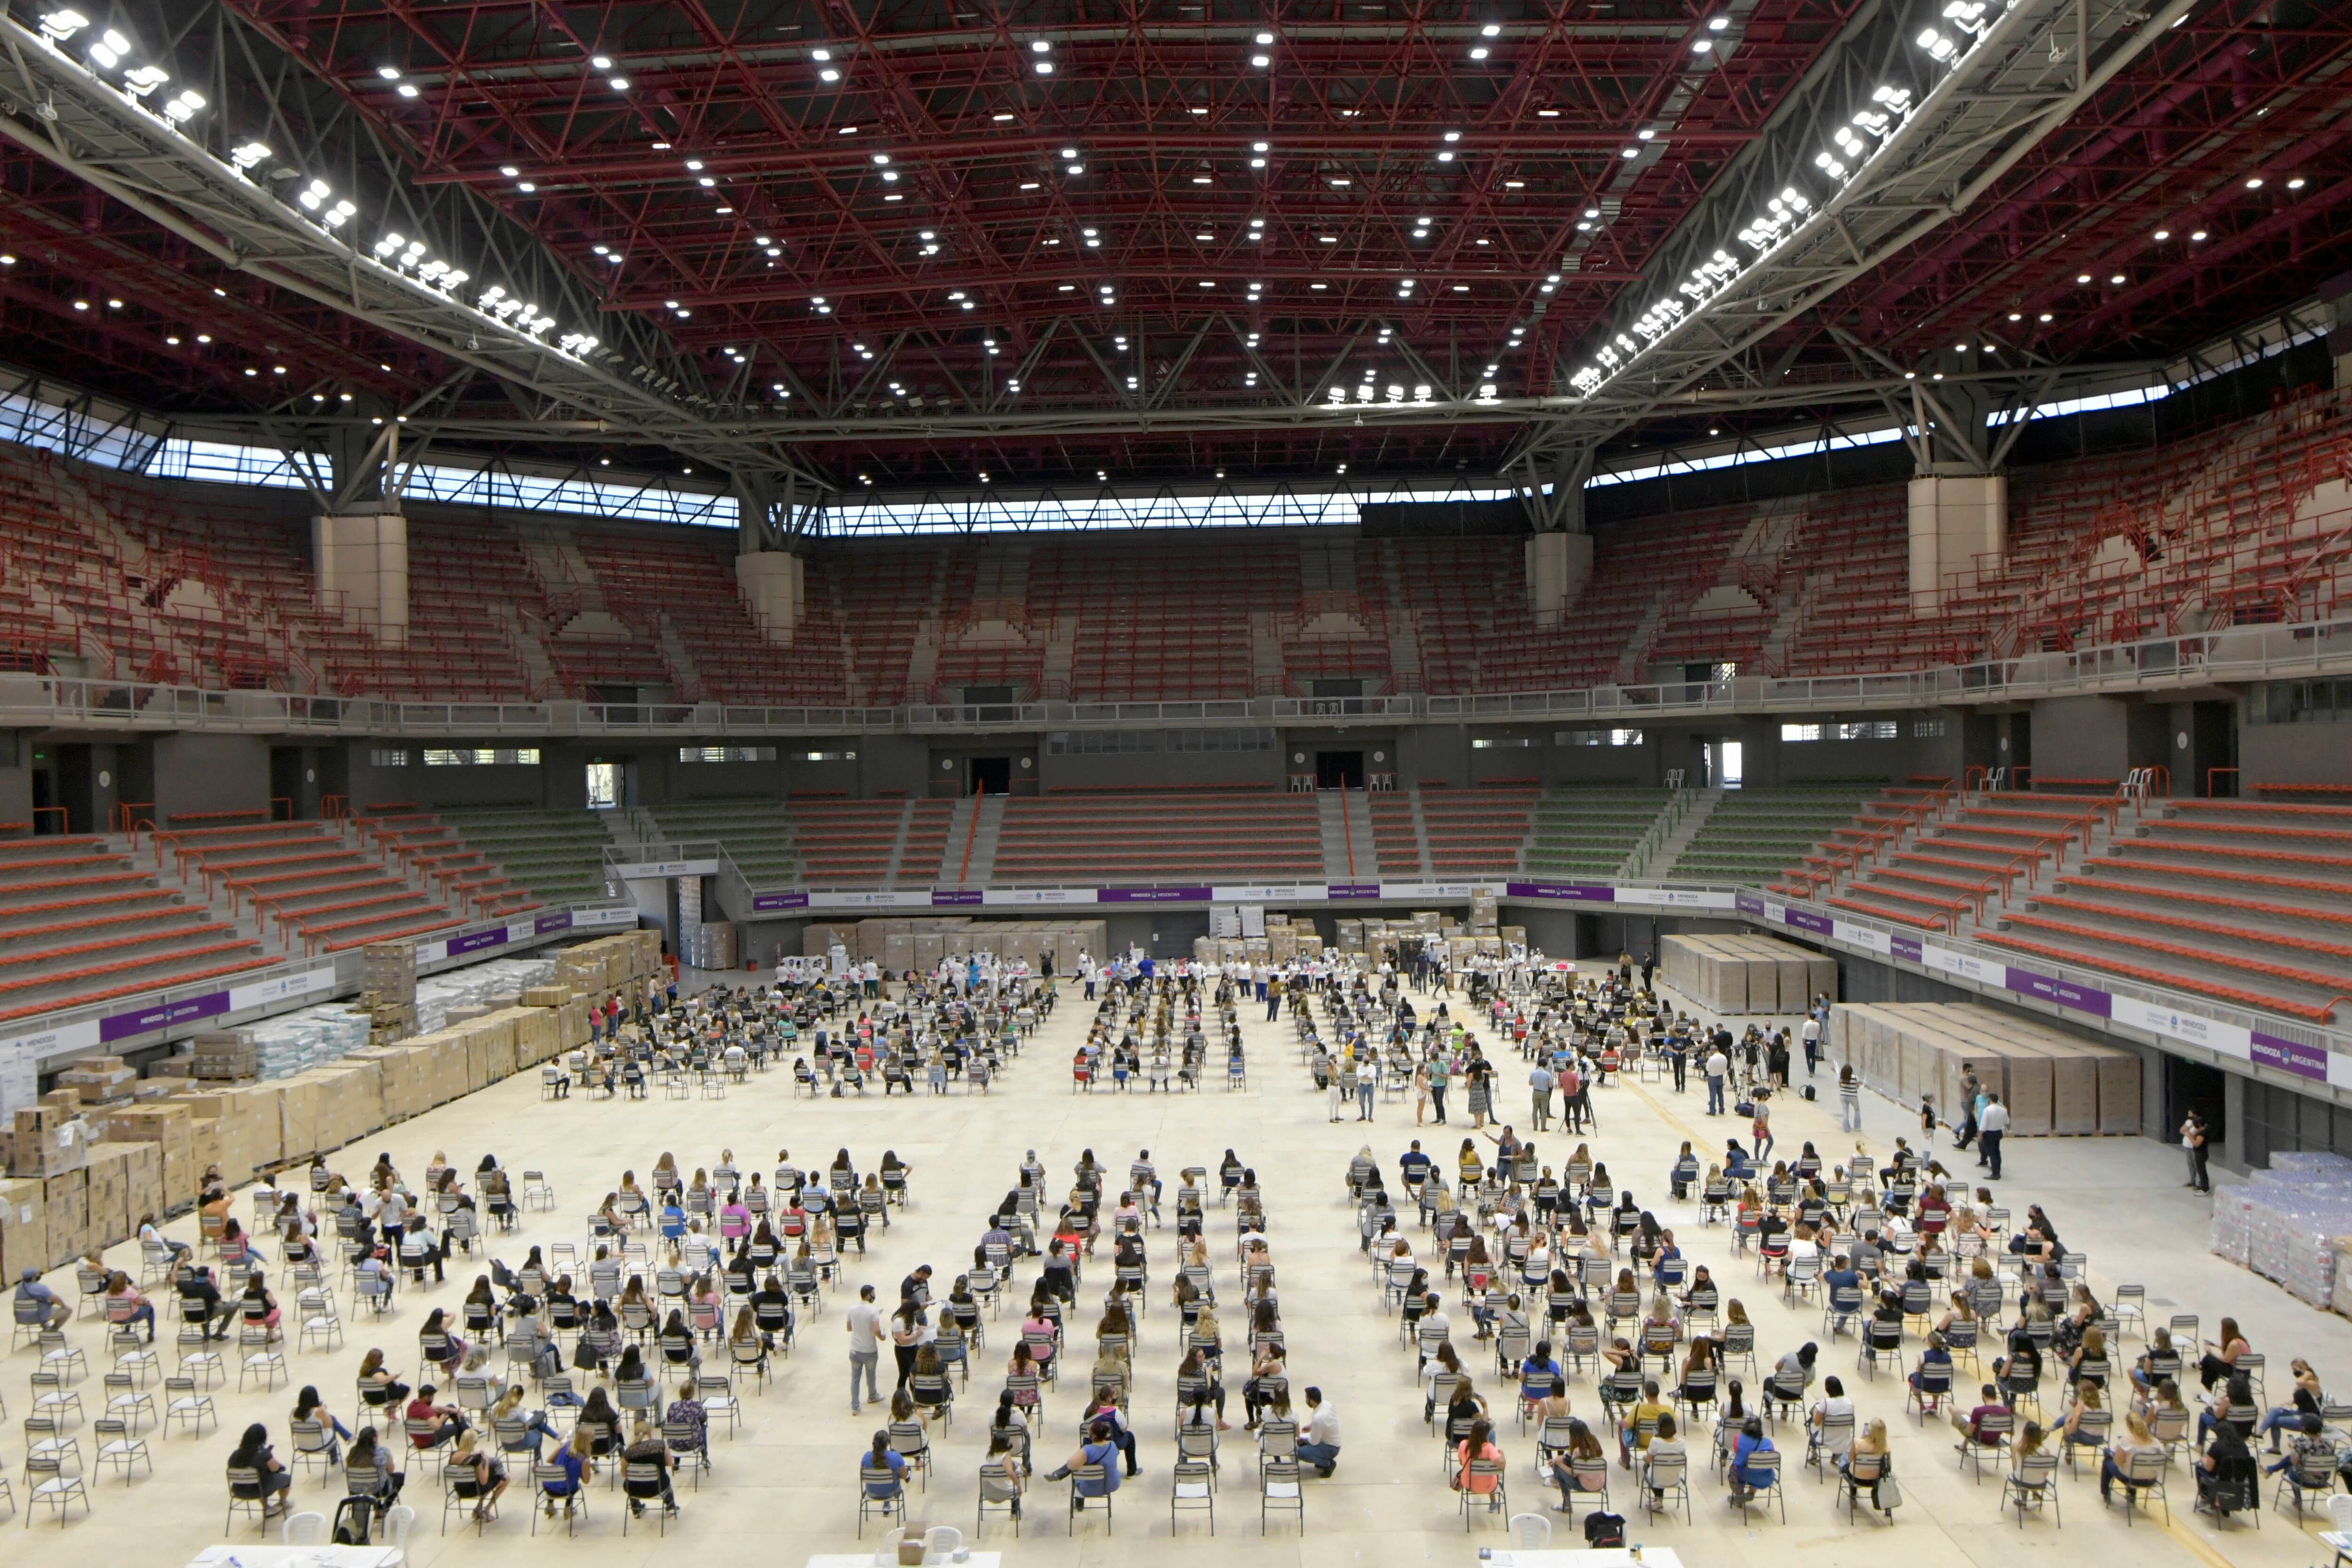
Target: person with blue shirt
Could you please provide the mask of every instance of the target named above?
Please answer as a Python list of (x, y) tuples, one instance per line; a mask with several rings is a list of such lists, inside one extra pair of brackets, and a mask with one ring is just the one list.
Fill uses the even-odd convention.
[(1083, 1498), (1103, 1498), (1116, 1493), (1120, 1484), (1119, 1449), (1108, 1422), (1098, 1418), (1088, 1427), (1087, 1438), (1063, 1466), (1045, 1477), (1051, 1481), (1069, 1479), (1076, 1468), (1082, 1466), (1098, 1467), (1100, 1479), (1084, 1479), (1077, 1481), (1077, 1495)]
[(1433, 1162), (1422, 1149), (1420, 1140), (1412, 1140), (1410, 1149), (1399, 1159), (1402, 1182), (1408, 1191), (1418, 1193)]
[(1521, 1397), (1524, 1402), (1538, 1401), (1549, 1395), (1553, 1383), (1565, 1377), (1559, 1363), (1553, 1356), (1550, 1342), (1545, 1341), (1537, 1343), (1520, 1369)]
[(1770, 1478), (1749, 1471), (1749, 1461), (1756, 1454), (1774, 1451), (1774, 1446), (1765, 1434), (1760, 1417), (1751, 1415), (1743, 1424), (1734, 1445), (1730, 1470), (1733, 1485), (1729, 1500), (1743, 1506), (1754, 1497), (1760, 1482)]
[(872, 1434), (871, 1449), (860, 1461), (860, 1472), (887, 1470), (889, 1474), (887, 1479), (878, 1475), (864, 1482), (866, 1495), (877, 1501), (898, 1497), (903, 1492), (903, 1481), (907, 1462), (905, 1456), (891, 1448), (887, 1429), (877, 1429)]
[(559, 1501), (568, 1516), (576, 1505), (592, 1462), (593, 1435), (589, 1426), (577, 1426), (571, 1438), (561, 1447), (549, 1463), (562, 1470), (562, 1479), (550, 1479), (542, 1482), (541, 1508), (552, 1518)]

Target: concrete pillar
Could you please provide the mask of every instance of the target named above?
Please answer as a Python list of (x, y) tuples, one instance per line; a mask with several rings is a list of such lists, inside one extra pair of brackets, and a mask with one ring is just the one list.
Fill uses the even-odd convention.
[(1949, 575), (1999, 562), (2005, 557), (2007, 496), (2005, 475), (1972, 475), (1916, 477), (1910, 481), (1908, 500), (1909, 584), (1914, 615), (1927, 616), (1939, 609)]
[(347, 623), (371, 629), (384, 647), (404, 647), (410, 621), (408, 539), (405, 521), (396, 500), (353, 503), (334, 514), (313, 517), (313, 563), (321, 605), (340, 612)]
[(1526, 572), (1529, 607), (1538, 627), (1556, 628), (1563, 624), (1567, 612), (1576, 605), (1592, 575), (1594, 553), (1593, 539), (1588, 534), (1553, 531), (1530, 535), (1525, 546)]
[(803, 556), (786, 552), (776, 551), (740, 554), (734, 561), (739, 593), (765, 639), (778, 647), (791, 647), (805, 612), (805, 567)]

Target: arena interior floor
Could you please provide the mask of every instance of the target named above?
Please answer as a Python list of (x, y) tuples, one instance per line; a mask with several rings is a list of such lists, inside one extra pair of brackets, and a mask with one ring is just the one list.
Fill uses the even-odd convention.
[[(533, 1243), (582, 1239), (585, 1215), (627, 1165), (646, 1173), (665, 1149), (689, 1173), (731, 1146), (743, 1170), (772, 1168), (780, 1148), (813, 1170), (845, 1144), (863, 1171), (890, 1147), (914, 1166), (910, 1203), (847, 1272), (764, 1393), (744, 1381), (740, 1435), (713, 1428), (714, 1474), (682, 1489), (683, 1511), (663, 1537), (649, 1521), (624, 1535), (617, 1495), (598, 1487), (590, 1524), (572, 1539), (531, 1528), (520, 1481), (485, 1535), (441, 1521), (438, 1486), (413, 1481), (412, 1563), (461, 1563), (523, 1551), (609, 1565), (740, 1559), (782, 1565), (857, 1549), (856, 1466), (877, 1419), (849, 1414), (843, 1305), (867, 1281), (889, 1305), (903, 1275), (929, 1261), (941, 1295), (1031, 1148), (1060, 1184), (1087, 1146), (1116, 1173), (1146, 1146), (1165, 1177), (1234, 1148), (1264, 1184), (1296, 1390), (1318, 1384), (1339, 1407), (1345, 1443), (1335, 1478), (1307, 1481), (1304, 1536), (1284, 1517), (1262, 1538), (1236, 1368), (1213, 1542), (1195, 1514), (1171, 1531), (1169, 1496), (1177, 1317), (1165, 1304), (1173, 1229), (1150, 1232), (1154, 1307), (1141, 1329), (1133, 1409), (1144, 1470), (1118, 1492), (1114, 1533), (1097, 1515), (1066, 1531), (1063, 1484), (1033, 1485), (1020, 1540), (996, 1517), (975, 1531), (975, 1475), (1016, 1320), (997, 1319), (911, 1513), (1021, 1564), (1244, 1561), (1300, 1564), (1425, 1563), (1472, 1568), (1481, 1547), (1507, 1547), (1502, 1520), (1479, 1514), (1466, 1532), (1422, 1414), (1412, 1363), (1360, 1253), (1342, 1176), (1350, 1155), (1367, 1144), (1389, 1173), (1412, 1136), (1449, 1167), (1466, 1120), (1416, 1130), (1410, 1101), (1382, 1102), (1372, 1125), (1330, 1124), (1297, 1055), (1292, 1026), (1245, 1007), (1249, 1088), (1182, 1096), (1072, 1092), (1068, 1059), (1092, 1010), (1066, 986), (1062, 1006), (988, 1096), (796, 1099), (788, 1071), (761, 1075), (720, 1100), (542, 1103), (536, 1075), (523, 1075), (369, 1138), (335, 1163), (356, 1178), (383, 1149), (415, 1182), (436, 1150), (467, 1171), (488, 1151), (511, 1169), (543, 1168), (560, 1201), (491, 1246), (512, 1263)], [(1788, 1517), (1738, 1514), (1693, 1442), (1695, 1522), (1643, 1516), (1623, 1471), (1612, 1471), (1612, 1495), (1634, 1542), (1675, 1548), (1687, 1567), (1994, 1564), (2025, 1554), (2051, 1563), (2231, 1563), (2299, 1568), (2330, 1555), (2315, 1533), (2275, 1509), (2221, 1529), (2189, 1513), (2193, 1489), (2176, 1468), (2171, 1523), (2100, 1507), (2092, 1468), (2063, 1483), (2063, 1524), (1999, 1511), (1999, 1482), (1959, 1473), (1948, 1430), (1906, 1415), (1900, 1379), (1857, 1377), (1851, 1337), (1823, 1346), (1822, 1367), (1843, 1375), (1864, 1415), (1888, 1420), (1905, 1500), (1892, 1527), (1836, 1507), (1837, 1489), (1801, 1467), (1802, 1437), (1786, 1426)], [(2001, 1194), (2016, 1210), (2043, 1202), (2105, 1296), (2118, 1280), (2146, 1283), (2151, 1317), (2235, 1315), (2283, 1387), (2290, 1355), (2308, 1354), (2332, 1386), (2352, 1387), (2352, 1328), (2206, 1252), (2206, 1200), (2184, 1191), (2179, 1152), (2144, 1139), (2012, 1140)], [(231, 1369), (215, 1432), (146, 1432), (156, 1467), (127, 1485), (110, 1468), (92, 1473), (93, 1515), (59, 1530), (45, 1508), (11, 1534), (11, 1560), (28, 1568), (186, 1563), (209, 1543), (259, 1540), (248, 1519), (224, 1531), (224, 1460), (247, 1421), (265, 1420), (283, 1458), (294, 1387), (238, 1394)], [(1704, 1116), (1704, 1092), (1626, 1082), (1600, 1092), (1593, 1149), (1758, 1320), (1762, 1362), (1821, 1332), (1817, 1306), (1790, 1308), (1693, 1208), (1666, 1202), (1664, 1173), (1681, 1138), (1716, 1149), (1742, 1124)], [(373, 1344), (413, 1371), (417, 1328), (433, 1304), (455, 1309), (480, 1265), (455, 1258), (446, 1286), (404, 1292), (381, 1322), (351, 1312), (342, 1350), (289, 1352), (295, 1384), (315, 1384), (348, 1424), (358, 1360)], [(1582, 1543), (1532, 1471), (1533, 1440), (1502, 1421), (1512, 1511), (1545, 1512), (1559, 1547)], [(1783, 1154), (1813, 1138), (1826, 1155), (1843, 1148), (1832, 1105), (1787, 1099), (1774, 1119)], [(1048, 1396), (1035, 1449), (1042, 1472), (1066, 1453), (1086, 1394), (1076, 1376)], [(1864, 1133), (1878, 1154), (1916, 1126), (1900, 1106), (1865, 1095)], [(1222, 1299), (1237, 1297), (1230, 1210), (1212, 1209), (1210, 1233)], [(29, 1409), (30, 1350), (8, 1356), (0, 1388), (16, 1416)], [(1073, 1325), (1089, 1342), (1108, 1268), (1108, 1253), (1082, 1283)], [(341, 1476), (299, 1475), (296, 1506), (331, 1511)], [(1491, 1358), (1467, 1358), (1498, 1410), (1510, 1405)], [(1577, 1414), (1600, 1421), (1589, 1373), (1570, 1385)], [(1, 1452), (24, 1503), (20, 1431)], [(85, 1320), (71, 1337), (102, 1365), (103, 1337)], [(1506, 1106), (1525, 1133), (1525, 1092), (1509, 1071)], [(1569, 1152), (1557, 1134), (1536, 1139), (1549, 1163)], [(81, 1385), (86, 1405), (103, 1408), (95, 1374)], [(1034, 1262), (1007, 1294), (1025, 1300)], [(135, 1269), (135, 1247), (109, 1258)]]

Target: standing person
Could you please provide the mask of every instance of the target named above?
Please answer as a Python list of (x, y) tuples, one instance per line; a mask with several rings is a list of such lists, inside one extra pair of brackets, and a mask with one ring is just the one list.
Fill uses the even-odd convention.
[(1442, 1047), (1433, 1051), (1428, 1065), (1429, 1089), (1436, 1124), (1446, 1124), (1445, 1097), (1450, 1081), (1450, 1066), (1442, 1054)]
[(1357, 1079), (1357, 1092), (1360, 1110), (1359, 1121), (1369, 1121), (1374, 1120), (1375, 1097), (1381, 1071), (1377, 1058), (1368, 1052), (1366, 1059), (1359, 1068)]
[(1547, 1131), (1554, 1078), (1550, 1071), (1538, 1059), (1528, 1077), (1532, 1106), (1532, 1129), (1538, 1131)]
[(1706, 1115), (1719, 1115), (1725, 1112), (1725, 1083), (1730, 1064), (1728, 1057), (1718, 1045), (1711, 1048), (1702, 1067), (1707, 1084), (1708, 1101)]
[(1755, 1160), (1759, 1163), (1769, 1159), (1775, 1142), (1769, 1124), (1769, 1105), (1760, 1098), (1754, 1104), (1754, 1112), (1751, 1124), (1751, 1139)]
[(1279, 974), (1272, 974), (1259, 988), (1261, 996), (1267, 1002), (1266, 1022), (1277, 1021), (1282, 1000), (1283, 983)]
[(2001, 1175), (2001, 1149), (2004, 1134), (2010, 1123), (2010, 1113), (1998, 1094), (1988, 1092), (1986, 1107), (1979, 1121), (1979, 1140), (1988, 1165), (1990, 1179), (1999, 1180)]
[(2189, 1172), (2189, 1187), (2201, 1193), (2210, 1193), (2209, 1154), (2207, 1125), (2200, 1111), (2191, 1109), (2181, 1126), (2181, 1140)]
[(1306, 1430), (1297, 1447), (1297, 1457), (1305, 1463), (1314, 1466), (1322, 1478), (1328, 1479), (1334, 1471), (1341, 1443), (1339, 1419), (1332, 1405), (1327, 1403), (1319, 1387), (1310, 1385), (1304, 1392), (1309, 1414)]
[(1686, 1088), (1685, 1074), (1691, 1042), (1684, 1030), (1677, 1026), (1669, 1034), (1667, 1045), (1674, 1078), (1675, 1093), (1684, 1093)]
[(1981, 1089), (1980, 1081), (1971, 1063), (1964, 1063), (1960, 1086), (1960, 1108), (1962, 1119), (1955, 1132), (1954, 1148), (1967, 1149), (1978, 1134), (1978, 1103)]
[(860, 1288), (859, 1300), (846, 1310), (845, 1327), (851, 1339), (850, 1378), (853, 1415), (860, 1414), (859, 1380), (862, 1372), (865, 1382), (865, 1400), (879, 1404), (877, 1373), (881, 1348), (887, 1338), (883, 1315), (876, 1304), (876, 1291), (870, 1284)]
[(1822, 1026), (1820, 1016), (1816, 1013), (1811, 1014), (1801, 1030), (1801, 1038), (1808, 1077), (1814, 1077), (1820, 1062)]
[(1654, 948), (1645, 947), (1641, 962), (1641, 971), (1642, 989), (1645, 992), (1653, 991), (1653, 977), (1656, 964)]
[(1862, 1122), (1859, 1098), (1860, 1086), (1850, 1062), (1840, 1068), (1838, 1088), (1842, 1131), (1861, 1131)]

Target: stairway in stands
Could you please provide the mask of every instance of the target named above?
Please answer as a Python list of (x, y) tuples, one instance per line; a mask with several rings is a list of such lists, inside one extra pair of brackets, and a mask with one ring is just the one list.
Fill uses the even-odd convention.
[[(427, 868), (400, 864), (408, 858), (391, 846), (371, 842), (366, 827), (338, 823), (256, 821), (248, 824), (193, 828), (173, 826), (158, 837), (166, 873), (207, 898), (224, 897), (232, 911), (251, 911), (268, 931), (308, 952), (332, 952), (374, 942), (421, 935), (462, 923), (472, 916), (452, 893), (427, 889)], [(452, 843), (458, 865), (479, 865)]]
[(470, 919), (488, 919), (540, 908), (542, 901), (505, 872), (488, 854), (467, 844), (456, 828), (433, 813), (404, 805), (378, 806), (361, 825), (364, 836), (396, 867), (412, 871)]

